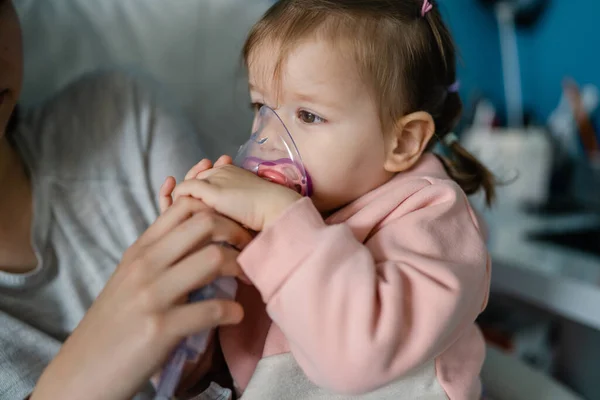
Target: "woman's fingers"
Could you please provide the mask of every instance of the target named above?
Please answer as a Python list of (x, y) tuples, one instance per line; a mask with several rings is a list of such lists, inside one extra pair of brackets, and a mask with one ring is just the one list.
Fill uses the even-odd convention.
[(208, 206), (201, 201), (189, 197), (176, 202), (148, 228), (138, 240), (133, 248), (142, 248), (148, 246), (153, 243), (162, 238), (169, 232), (182, 223), (198, 213), (209, 209)]
[(197, 213), (174, 228), (157, 241), (153, 243), (152, 247), (147, 249), (143, 258), (142, 262), (149, 264), (145, 266), (145, 270), (163, 270), (170, 267), (185, 257), (193, 251), (212, 242), (211, 237), (215, 226), (211, 210)]
[[(181, 260), (193, 251), (205, 245), (216, 242), (222, 242), (227, 243), (238, 249), (242, 249), (251, 241), (251, 235), (238, 224), (208, 209), (194, 215), (177, 226), (154, 243), (151, 249), (148, 249), (145, 259), (150, 260), (157, 269), (165, 269)], [(172, 208), (176, 206), (178, 202), (186, 199), (179, 199)]]
[(164, 214), (169, 207), (173, 204), (172, 193), (176, 185), (176, 181), (174, 177), (170, 176), (165, 180), (159, 191), (159, 205), (161, 214)]
[(213, 244), (205, 247), (183, 259), (172, 268), (165, 272), (149, 289), (149, 295), (158, 307), (163, 308), (167, 308), (189, 293), (197, 289), (204, 287), (219, 277), (226, 276), (237, 277), (242, 274), (241, 270), (236, 260), (239, 252), (231, 248), (225, 247), (217, 244)]
[(189, 170), (184, 179), (185, 180), (193, 179), (200, 173), (207, 170), (212, 168), (214, 166), (213, 165), (211, 161), (207, 159), (203, 159)]
[(222, 325), (233, 325), (239, 323), (243, 318), (244, 312), (240, 304), (230, 300), (213, 299), (200, 302), (181, 305), (174, 308), (165, 315), (165, 326), (174, 337), (183, 338)]

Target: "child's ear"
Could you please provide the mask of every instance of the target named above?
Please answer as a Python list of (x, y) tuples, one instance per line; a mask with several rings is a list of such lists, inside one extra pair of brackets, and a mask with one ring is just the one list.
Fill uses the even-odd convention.
[(427, 147), (435, 131), (435, 124), (432, 117), (429, 113), (420, 111), (404, 116), (396, 125), (393, 130), (388, 134), (386, 150), (386, 157), (384, 169), (389, 172), (395, 173), (407, 170), (413, 166), (419, 159)]

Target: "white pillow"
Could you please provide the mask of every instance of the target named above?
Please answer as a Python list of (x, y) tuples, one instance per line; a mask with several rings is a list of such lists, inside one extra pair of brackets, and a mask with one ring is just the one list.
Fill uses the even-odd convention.
[(246, 83), (240, 63), (240, 53), (247, 32), (273, 2), (269, 0), (17, 0), (15, 2), (23, 27), (25, 52), (25, 84), (21, 101), (24, 107), (40, 102), (83, 73), (100, 69), (123, 67), (146, 74), (163, 83), (192, 119), (205, 139), (208, 154), (212, 157), (225, 153), (232, 154), (248, 135), (251, 115), (248, 105)]

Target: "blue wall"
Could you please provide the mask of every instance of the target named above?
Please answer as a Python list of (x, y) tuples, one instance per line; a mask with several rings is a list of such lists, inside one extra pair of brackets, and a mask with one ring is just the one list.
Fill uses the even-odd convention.
[(467, 104), (471, 103), (475, 96), (484, 95), (502, 108), (504, 103), (504, 96), (500, 50), (497, 25), (494, 14), (487, 7), (483, 7), (476, 0), (448, 0), (438, 3), (445, 18), (450, 27), (459, 51), (458, 72), (461, 83), (461, 95)]
[[(562, 92), (561, 83), (565, 76), (571, 76), (580, 84), (592, 83), (600, 87), (600, 30), (600, 0), (551, 0), (549, 8), (531, 31), (519, 31), (519, 49), (522, 72), (523, 98), (525, 106), (533, 111), (539, 120), (545, 121), (550, 112), (557, 106)], [(462, 55), (464, 65), (459, 68), (459, 74), (463, 83), (462, 93), (468, 102), (474, 91), (481, 91), (498, 104), (500, 109), (504, 109), (503, 80), (497, 26), (492, 10), (479, 5), (476, 0), (445, 0), (439, 4), (446, 16)]]
[[(562, 93), (561, 82), (565, 76), (573, 77), (580, 85), (592, 83), (600, 88), (600, 0), (550, 0), (550, 5), (533, 29), (519, 31), (519, 47), (521, 66), (524, 107), (534, 112), (536, 120), (545, 122), (549, 114), (558, 104)], [(503, 113), (505, 101), (502, 68), (497, 23), (492, 10), (479, 4), (478, 0), (440, 0), (438, 3), (452, 31), (460, 51), (459, 72), (462, 87), (461, 92), (466, 103), (470, 104), (475, 97), (482, 94), (491, 99)], [(600, 112), (596, 119), (600, 122)]]
[(533, 31), (520, 34), (520, 51), (522, 63), (522, 74), (524, 85), (524, 101), (530, 105), (534, 105), (541, 115), (548, 115), (557, 105), (561, 95), (561, 82), (565, 76), (572, 76), (580, 85), (592, 83), (600, 87), (600, 9), (600, 0), (555, 0), (550, 3), (549, 8)]

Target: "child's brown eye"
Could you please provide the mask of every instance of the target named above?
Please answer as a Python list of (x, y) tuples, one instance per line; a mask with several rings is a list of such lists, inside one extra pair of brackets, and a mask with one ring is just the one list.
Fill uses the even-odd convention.
[(301, 111), (303, 112), (300, 112), (300, 118), (303, 122), (308, 123), (314, 123), (316, 118), (317, 117), (313, 114), (308, 112)]
[(298, 118), (303, 122), (307, 124), (323, 123), (325, 120), (317, 115), (313, 113), (306, 111), (299, 111), (298, 114)]

